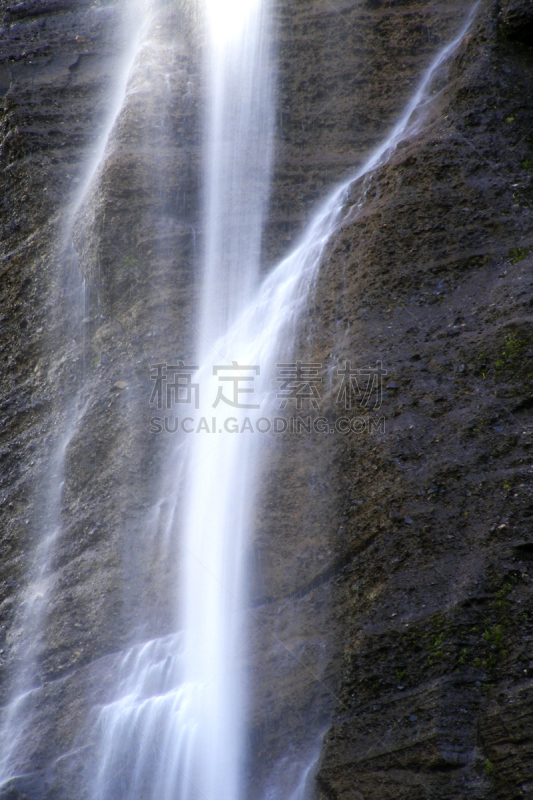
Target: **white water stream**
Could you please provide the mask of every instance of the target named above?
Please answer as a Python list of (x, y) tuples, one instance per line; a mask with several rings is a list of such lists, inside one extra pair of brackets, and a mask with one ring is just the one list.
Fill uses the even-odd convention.
[[(353, 184), (385, 162), (403, 138), (417, 134), (433, 77), (463, 38), (472, 17), (454, 41), (442, 50), (427, 71), (402, 116), (385, 141), (350, 179), (333, 191), (314, 216), (296, 247), (257, 288), (261, 236), (268, 193), (273, 100), (269, 10), (267, 2), (234, 0), (224, 4), (211, 0), (208, 122), (205, 271), (199, 346), (201, 368), (192, 379), (200, 388), (199, 408), (190, 411), (190, 430), (204, 430), (182, 438), (167, 469), (168, 481), (160, 495), (175, 508), (165, 534), (179, 536), (184, 557), (180, 566), (182, 585), (180, 633), (140, 645), (127, 652), (121, 664), (117, 700), (101, 708), (98, 720), (99, 745), (96, 778), (92, 783), (92, 800), (239, 800), (243, 795), (242, 779), (246, 684), (242, 665), (247, 592), (243, 557), (250, 534), (256, 471), (261, 452), (261, 435), (240, 431), (270, 416), (275, 364), (289, 357), (294, 335), (310, 296), (325, 249), (346, 214), (357, 214), (358, 205), (344, 211)], [(314, 768), (315, 753), (292, 797), (304, 800)], [(218, 397), (221, 390), (226, 398), (238, 401), (239, 408)], [(283, 800), (273, 789), (267, 796)]]
[[(19, 598), (18, 615), (13, 629), (18, 633), (12, 649), (16, 659), (9, 703), (0, 712), (0, 788), (18, 774), (28, 758), (25, 741), (26, 735), (30, 735), (34, 708), (41, 684), (37, 662), (54, 578), (51, 567), (61, 529), (61, 508), (65, 478), (65, 466), (68, 447), (89, 404), (82, 387), (66, 403), (60, 414), (59, 430), (47, 461), (45, 474), (39, 485), (40, 502), (36, 502), (35, 518), (27, 521), (37, 533), (27, 582)], [(58, 283), (66, 287), (66, 306), (55, 310), (69, 320), (68, 333), (72, 341), (78, 339), (78, 343), (70, 346), (69, 355), (83, 364), (83, 338), (80, 334), (86, 310), (86, 288), (73, 245), (73, 234), (78, 212), (91, 193), (105, 159), (112, 132), (125, 100), (129, 77), (142, 45), (143, 37), (150, 20), (151, 0), (129, 0), (121, 11), (119, 30), (124, 41), (114, 80), (102, 102), (105, 111), (101, 131), (84, 163), (79, 185), (72, 194), (57, 241)]]
[[(161, 497), (175, 508), (165, 536), (179, 536), (184, 556), (180, 568), (182, 590), (178, 633), (138, 645), (124, 655), (118, 676), (117, 699), (100, 709), (97, 722), (98, 747), (96, 767), (89, 780), (92, 800), (240, 800), (243, 795), (244, 722), (246, 717), (246, 683), (242, 662), (246, 647), (244, 633), (247, 591), (243, 556), (250, 536), (256, 472), (261, 453), (261, 436), (239, 431), (270, 415), (276, 362), (289, 360), (297, 326), (308, 303), (325, 249), (347, 213), (357, 213), (357, 206), (345, 211), (352, 184), (385, 162), (401, 139), (415, 135), (430, 97), (428, 90), (435, 73), (462, 40), (471, 18), (455, 40), (439, 53), (391, 134), (359, 170), (329, 196), (315, 214), (295, 249), (258, 285), (261, 249), (272, 165), (274, 94), (273, 24), (269, 0), (206, 0), (208, 27), (208, 109), (206, 119), (205, 228), (204, 273), (197, 362), (202, 365), (192, 381), (200, 387), (199, 407), (191, 413), (190, 429), (197, 430), (208, 419), (210, 431), (183, 436), (170, 461)], [(32, 695), (34, 647), (27, 634), (40, 629), (52, 577), (47, 572), (58, 531), (62, 484), (60, 479), (35, 554), (34, 575), (23, 601), (25, 638), (17, 647), (26, 654), (0, 727), (0, 786), (17, 772), (20, 743), (32, 719), (25, 700)], [(127, 80), (140, 46), (150, 4), (132, 0), (138, 23), (125, 56), (106, 125), (73, 204), (70, 226), (91, 188), (105, 156), (107, 142), (125, 98)], [(52, 460), (56, 475), (62, 476), (69, 441), (84, 410), (80, 410), (58, 445)], [(310, 762), (292, 798), (304, 799), (314, 767)], [(80, 302), (76, 317), (84, 313), (84, 287), (81, 278), (78, 287)]]

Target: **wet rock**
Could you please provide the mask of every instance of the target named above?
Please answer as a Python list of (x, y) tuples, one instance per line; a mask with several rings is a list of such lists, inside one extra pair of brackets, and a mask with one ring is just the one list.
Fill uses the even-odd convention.
[(501, 5), (501, 9), (498, 16), (501, 34), (505, 39), (518, 41), (529, 46), (533, 46), (533, 8), (530, 3), (519, 0), (504, 0)]
[[(532, 620), (530, 584), (522, 576), (530, 561), (531, 451), (527, 450), (531, 387), (530, 263), (526, 257), (509, 266), (531, 237), (530, 131), (533, 125), (530, 57), (518, 42), (528, 42), (529, 4), (486, 2), (442, 83), (426, 122), (371, 179), (360, 218), (348, 213), (326, 256), (301, 339), (318, 363), (331, 351), (364, 366), (381, 360), (391, 376), (384, 434), (269, 442), (249, 559), (254, 571), (250, 642), (249, 797), (259, 799), (289, 753), (308, 753), (326, 727), (316, 786), (322, 797), (415, 800), (422, 791), (441, 800), (516, 796), (530, 781), (531, 699), (524, 683), (532, 667), (524, 632)], [(174, 566), (151, 562), (141, 509), (149, 509), (167, 445), (163, 437), (149, 437), (150, 365), (180, 354), (192, 357), (201, 229), (199, 213), (199, 122), (202, 106), (198, 56), (177, 18), (165, 18), (155, 41), (168, 58), (160, 72), (142, 74), (129, 98), (95, 196), (83, 209), (76, 231), (76, 249), (91, 288), (84, 334), (73, 335), (61, 313), (68, 290), (54, 283), (60, 215), (90, 147), (120, 50), (113, 32), (114, 15), (83, 3), (34, 1), (4, 7), (0, 62), (2, 159), (0, 286), (2, 309), (1, 539), (0, 596), (1, 698), (6, 700), (19, 624), (15, 613), (47, 496), (48, 455), (84, 369), (88, 387), (67, 453), (61, 538), (53, 565), (54, 586), (39, 663), (42, 687), (27, 744), (28, 763), (45, 765), (49, 796), (62, 800), (77, 797), (88, 711), (111, 695), (117, 658), (132, 639), (168, 634), (174, 628)], [(458, 30), (465, 3), (312, 3), (280, 3), (280, 112), (270, 226), (264, 239), (269, 265), (285, 252), (330, 186), (350, 174), (392, 126), (436, 50)], [(40, 797), (40, 773), (27, 769), (27, 790)], [(335, 395), (324, 395), (324, 408), (335, 417)], [(44, 324), (44, 336), (35, 344), (31, 331)], [(167, 85), (168, 107), (157, 99)]]

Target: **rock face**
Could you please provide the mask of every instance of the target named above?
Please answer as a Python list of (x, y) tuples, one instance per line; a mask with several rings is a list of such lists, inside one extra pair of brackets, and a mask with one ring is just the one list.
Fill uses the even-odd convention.
[(318, 337), (342, 359), (355, 356), (364, 364), (381, 358), (388, 371), (383, 409), (387, 433), (347, 446), (339, 454), (340, 495), (347, 533), (338, 538), (339, 561), (349, 560), (335, 580), (335, 607), (343, 637), (343, 660), (333, 721), (325, 739), (317, 780), (323, 797), (526, 797), (531, 790), (529, 771), (531, 726), (529, 621), (531, 609), (529, 550), (531, 501), (531, 207), (531, 53), (503, 36), (493, 9), (486, 5), (458, 50), (445, 87), (436, 99), (422, 133), (398, 148), (388, 165), (375, 174), (366, 189), (364, 211), (353, 224), (348, 221), (334, 243), (316, 295)]
[[(532, 252), (533, 97), (530, 2), (480, 3), (470, 29), (438, 80), (423, 124), (368, 181), (354, 184), (345, 220), (329, 247), (296, 348), (304, 359), (325, 365), (321, 412), (330, 422), (341, 416), (385, 419), (375, 432), (271, 438), (267, 441), (249, 560), (255, 576), (250, 605), (250, 715), (248, 796), (260, 799), (270, 788), (287, 797), (305, 767), (317, 758), (316, 797), (341, 799), (526, 798), (532, 794), (533, 680), (531, 569), (533, 333)], [(34, 692), (31, 729), (22, 737), (23, 776), (0, 789), (0, 797), (64, 800), (87, 792), (91, 746), (90, 709), (113, 694), (115, 662), (129, 644), (173, 631), (174, 569), (155, 555), (145, 529), (170, 437), (149, 434), (150, 365), (194, 354), (198, 280), (201, 87), (199, 34), (184, 4), (161, 2), (92, 194), (77, 213), (73, 236), (76, 259), (60, 247), (64, 218), (108, 110), (109, 88), (123, 53), (119, 9), (77, 0), (4, 3), (0, 51), (1, 137), (1, 485), (0, 661), (1, 703), (7, 704), (17, 671), (30, 649)], [(286, 252), (329, 187), (352, 174), (393, 125), (434, 55), (467, 21), (463, 2), (279, 2), (279, 125), (265, 269)], [(339, 409), (337, 368), (348, 360), (360, 368), (381, 362), (386, 372), (382, 407)], [(43, 613), (28, 617), (42, 535), (58, 526)], [(81, 270), (88, 287), (83, 331), (68, 318), (71, 267)], [(53, 494), (62, 478), (61, 519), (52, 519)], [(62, 441), (67, 443), (64, 476), (53, 472)]]
[(504, 2), (499, 13), (498, 18), (500, 25), (500, 33), (502, 37), (512, 41), (518, 41), (526, 45), (531, 46), (533, 39), (533, 10), (530, 4), (522, 3), (515, 0), (508, 0), (508, 2)]

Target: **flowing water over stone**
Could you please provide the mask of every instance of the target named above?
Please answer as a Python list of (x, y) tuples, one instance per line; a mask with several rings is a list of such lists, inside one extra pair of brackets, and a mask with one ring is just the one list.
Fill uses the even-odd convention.
[[(231, 439), (223, 443), (213, 459), (211, 442), (200, 435), (191, 442), (185, 466), (182, 448), (168, 469), (170, 494), (189, 470), (192, 474), (183, 491), (185, 510), (179, 520), (171, 519), (166, 539), (181, 527), (186, 558), (181, 616), (184, 651), (173, 653), (153, 695), (145, 697), (146, 672), (158, 674), (148, 654), (125, 683), (133, 695), (104, 711), (100, 722), (103, 732), (100, 767), (93, 797), (117, 797), (117, 764), (134, 756), (135, 768), (125, 777), (120, 789), (122, 797), (190, 798), (215, 796), (229, 800), (239, 797), (243, 739), (243, 694), (240, 661), (242, 655), (241, 612), (244, 601), (242, 570), (242, 543), (247, 529), (251, 498), (251, 455)], [(199, 361), (204, 364), (204, 375), (221, 356), (217, 340), (249, 302), (259, 276), (261, 242), (267, 207), (272, 158), (274, 107), (274, 68), (272, 56), (272, 15), (268, 2), (230, 2), (223, 4), (214, 1), (206, 3), (208, 96), (206, 121), (204, 274), (198, 342)], [(242, 349), (247, 337), (241, 336), (234, 353), (223, 357), (223, 369), (244, 355)], [(162, 645), (153, 643), (153, 657), (159, 659)], [(200, 401), (198, 410), (213, 410)], [(154, 764), (154, 748), (161, 756)], [(128, 670), (129, 656), (122, 668)]]
[[(158, 526), (170, 555), (176, 537), (183, 554), (179, 568), (180, 602), (176, 613), (178, 633), (136, 645), (124, 654), (117, 678), (116, 700), (100, 708), (95, 728), (99, 743), (96, 767), (89, 782), (93, 800), (156, 800), (238, 800), (243, 794), (244, 730), (247, 706), (245, 670), (247, 603), (245, 552), (251, 529), (257, 470), (262, 453), (261, 436), (249, 432), (266, 430), (272, 415), (275, 365), (291, 359), (299, 322), (308, 305), (324, 252), (343, 219), (357, 214), (364, 201), (365, 176), (382, 164), (401, 139), (416, 134), (434, 75), (464, 35), (464, 30), (435, 60), (391, 135), (358, 172), (333, 192), (315, 214), (297, 246), (258, 287), (261, 259), (261, 241), (268, 204), (272, 154), (275, 85), (273, 20), (269, 3), (256, 0), (224, 4), (211, 0), (208, 4), (208, 108), (206, 120), (204, 272), (195, 374), (190, 382), (198, 402), (189, 422), (191, 435), (182, 434), (169, 462), (157, 506), (169, 502), (173, 512)], [(141, 43), (149, 6), (136, 6), (138, 27), (123, 68), (106, 127), (74, 203), (66, 237), (70, 241), (76, 214), (83, 208), (105, 155), (107, 142), (125, 98), (127, 79)], [(31, 718), (31, 648), (22, 643), (26, 661), (1, 730), (5, 743), (0, 780), (6, 781), (17, 767), (12, 757)], [(36, 577), (27, 590), (33, 598), (25, 628), (30, 633), (39, 629), (46, 595), (46, 570), (59, 527), (54, 523), (36, 551)], [(53, 475), (62, 476), (68, 444), (86, 408), (76, 396), (75, 411), (54, 456)], [(301, 800), (309, 794), (317, 757), (315, 748), (295, 784), (291, 798)], [(85, 285), (74, 271), (71, 276), (77, 326), (85, 312)], [(46, 519), (58, 519), (62, 481), (58, 478)], [(265, 796), (281, 800), (284, 792), (272, 785)]]
[[(248, 610), (244, 556), (250, 533), (257, 467), (261, 452), (261, 435), (250, 432), (267, 430), (273, 406), (272, 384), (276, 362), (290, 359), (300, 317), (307, 307), (324, 251), (344, 217), (356, 215), (364, 202), (365, 181), (355, 184), (384, 162), (403, 137), (415, 135), (430, 97), (428, 90), (437, 72), (464, 35), (464, 31), (436, 57), (393, 132), (360, 169), (323, 202), (297, 246), (253, 293), (260, 264), (260, 241), (268, 192), (270, 123), (256, 92), (263, 86), (270, 104), (272, 97), (268, 14), (259, 3), (252, 5), (232, 26), (213, 35), (210, 68), (217, 73), (211, 88), (207, 154), (205, 280), (198, 352), (201, 366), (186, 385), (198, 402), (188, 421), (189, 436), (183, 434), (168, 467), (162, 498), (171, 499), (174, 511), (164, 533), (167, 539), (179, 535), (182, 551), (181, 576), (180, 633), (134, 647), (123, 658), (116, 701), (103, 707), (97, 722), (100, 740), (97, 776), (92, 789), (93, 800), (149, 798), (191, 800), (235, 800), (242, 796), (243, 741), (247, 686), (241, 662), (246, 651), (245, 630)], [(304, 798), (310, 789), (317, 757), (314, 751), (296, 784), (292, 798)], [(235, 79), (247, 67), (242, 95), (237, 93)], [(282, 798), (275, 785), (268, 790), (267, 798)], [(223, 50), (230, 42), (231, 58)]]
[[(394, 150), (351, 186), (314, 278), (271, 313), (287, 312), (286, 327), (272, 325), (255, 284), (230, 300), (222, 289), (211, 320), (199, 292), (208, 234), (200, 210), (198, 176), (208, 171), (206, 85), (199, 70), (207, 36), (182, 10), (194, 0), (155, 0), (157, 17), (133, 74), (102, 165), (75, 216), (72, 282), (57, 292), (59, 238), (73, 186), (83, 185), (84, 156), (101, 131), (103, 100), (118, 71), (118, 0), (34, 0), (2, 4), (0, 53), (1, 297), (0, 503), (2, 514), (0, 594), (0, 718), (3, 722), (4, 800), (59, 800), (195, 793), (190, 779), (215, 763), (220, 783), (239, 769), (211, 753), (198, 768), (196, 754), (211, 736), (232, 739), (225, 755), (243, 765), (241, 795), (249, 800), (307, 800), (311, 797), (415, 798), (514, 797), (529, 790), (533, 714), (529, 696), (531, 648), (523, 629), (531, 608), (530, 555), (531, 467), (531, 325), (526, 312), (531, 296), (531, 128), (533, 124), (530, 11), (528, 0), (484, 0), (472, 29), (433, 80)], [(404, 2), (303, 3), (275, 3), (279, 63), (274, 176), (260, 260), (263, 277), (304, 239), (314, 203), (353, 173), (391, 130), (435, 54), (463, 25), (470, 3)], [(263, 324), (281, 341), (272, 362), (320, 362), (320, 415), (334, 429), (346, 410), (373, 413), (355, 380), (351, 407), (339, 366), (349, 362), (357, 376), (379, 357), (388, 374), (378, 407), (383, 429), (339, 436), (250, 433), (266, 429), (274, 417), (295, 422), (294, 405), (281, 415), (275, 377), (252, 339)], [(198, 406), (174, 403), (167, 420), (201, 432), (154, 435), (150, 428), (151, 364), (179, 364), (203, 366), (183, 373), (201, 390)], [(220, 654), (221, 641), (207, 641), (233, 674), (195, 664), (188, 620), (209, 618), (214, 607), (234, 652)], [(209, 539), (224, 534), (225, 506), (231, 499), (242, 541), (231, 540), (236, 576)], [(198, 574), (197, 557), (218, 578), (244, 585), (241, 606)], [(210, 731), (207, 713), (228, 685), (232, 717)], [(195, 341), (208, 320), (222, 355)], [(220, 388), (243, 402), (260, 408), (236, 409), (217, 397)], [(186, 604), (185, 588), (204, 587), (199, 606)], [(262, 199), (270, 195), (266, 178), (259, 181)], [(259, 320), (245, 318), (255, 303)], [(167, 388), (180, 373), (168, 370)]]
[(70, 357), (79, 364), (78, 376), (82, 388), (66, 401), (62, 410), (59, 428), (39, 489), (42, 499), (38, 506), (38, 518), (30, 521), (38, 534), (28, 582), (19, 601), (20, 629), (23, 633), (13, 648), (16, 658), (11, 701), (4, 710), (0, 724), (0, 787), (11, 779), (24, 761), (25, 749), (24, 738), (30, 732), (36, 691), (41, 682), (37, 660), (52, 586), (51, 563), (61, 531), (61, 507), (65, 476), (66, 455), (71, 441), (88, 406), (88, 400), (83, 391), (84, 367), (84, 348), (83, 319), (87, 311), (87, 289), (74, 244), (74, 234), (80, 209), (89, 202), (100, 170), (104, 164), (111, 135), (125, 100), (129, 77), (140, 49), (150, 16), (150, 0), (130, 0), (122, 10), (120, 31), (125, 43), (114, 81), (109, 88), (106, 104), (107, 109), (100, 133), (93, 145), (78, 186), (74, 190), (57, 245), (57, 279), (64, 300), (56, 309), (56, 313), (68, 320), (69, 335), (72, 342)]

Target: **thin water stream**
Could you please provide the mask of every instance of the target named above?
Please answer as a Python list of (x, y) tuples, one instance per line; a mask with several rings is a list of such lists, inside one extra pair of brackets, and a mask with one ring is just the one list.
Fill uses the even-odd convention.
[[(15, 660), (11, 689), (11, 699), (0, 713), (0, 788), (16, 776), (27, 758), (25, 736), (30, 733), (34, 707), (42, 681), (39, 674), (38, 659), (50, 596), (54, 580), (51, 565), (61, 531), (61, 514), (67, 450), (90, 403), (84, 392), (83, 369), (80, 375), (80, 388), (67, 398), (59, 412), (58, 429), (39, 486), (40, 500), (35, 503), (35, 518), (27, 521), (37, 531), (35, 548), (31, 558), (28, 578), (19, 598), (18, 615), (14, 627), (17, 637), (12, 649)], [(125, 100), (129, 78), (150, 20), (151, 0), (129, 0), (121, 10), (119, 30), (125, 43), (120, 56), (115, 78), (104, 100), (106, 111), (101, 131), (86, 160), (79, 184), (70, 199), (56, 245), (58, 274), (54, 277), (64, 290), (65, 306), (56, 309), (56, 313), (68, 319), (67, 348), (81, 366), (84, 362), (83, 319), (86, 313), (86, 282), (81, 272), (73, 241), (77, 215), (90, 196), (106, 158), (112, 132)]]

